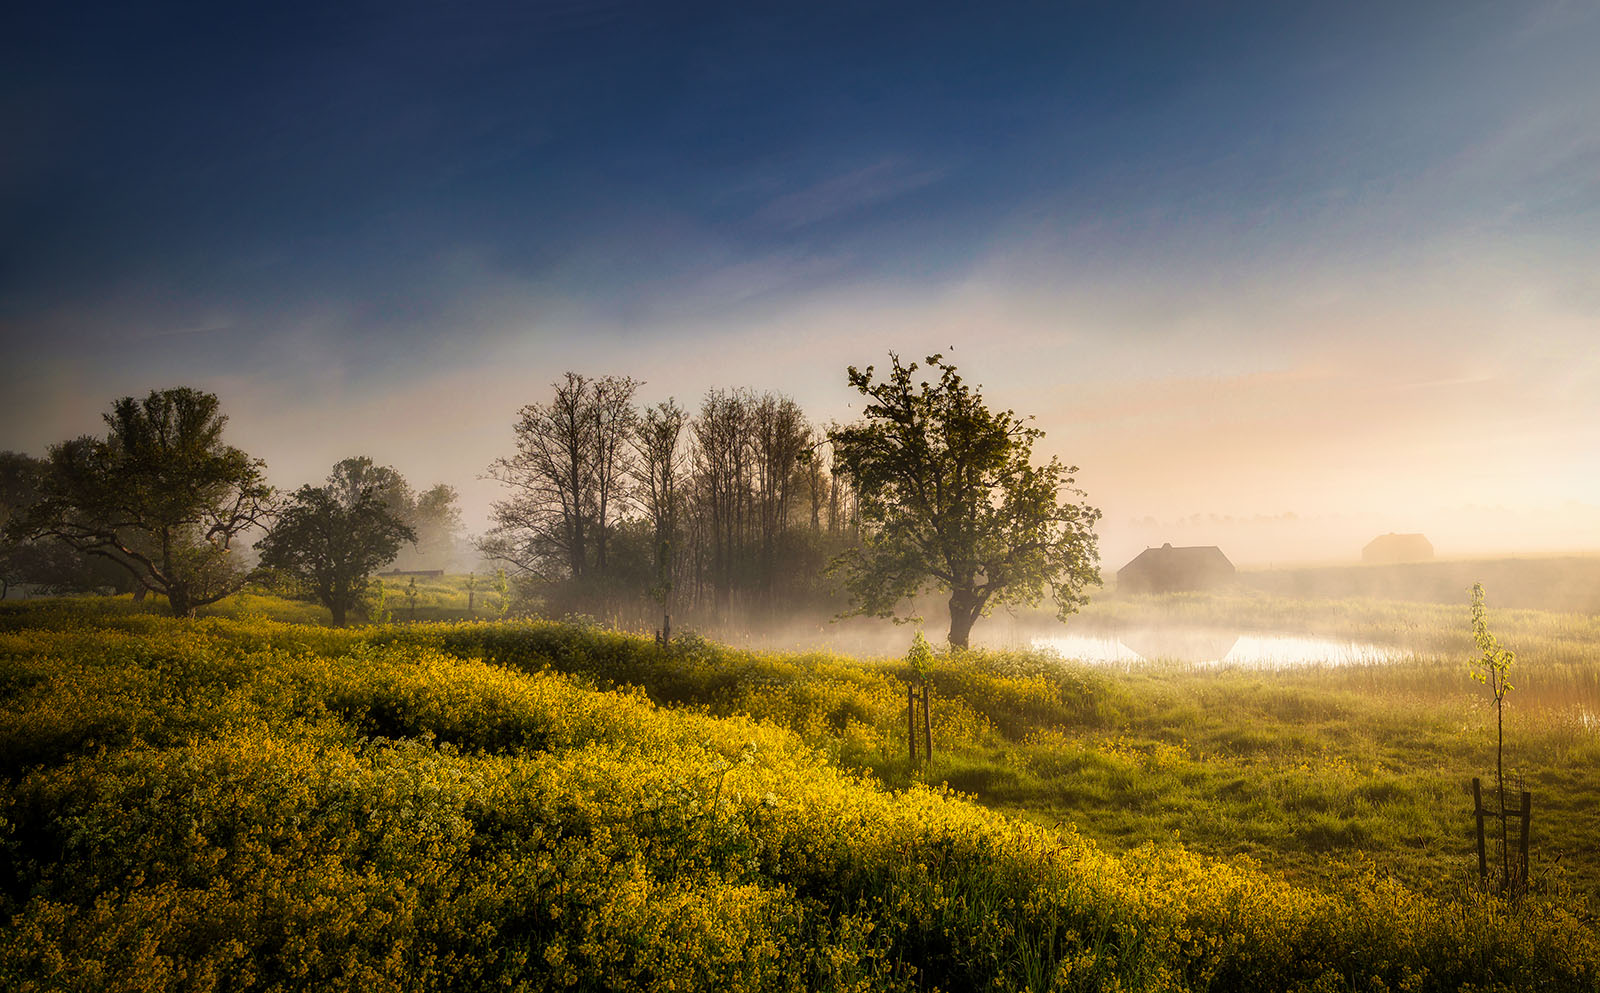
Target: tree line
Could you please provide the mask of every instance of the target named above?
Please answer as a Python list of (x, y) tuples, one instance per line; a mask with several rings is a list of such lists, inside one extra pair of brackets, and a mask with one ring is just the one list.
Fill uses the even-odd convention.
[(647, 406), (635, 402), (640, 382), (630, 377), (565, 374), (548, 401), (523, 406), (514, 425), (515, 453), (496, 460), (487, 473), (510, 492), (493, 506), (491, 529), (478, 544), (482, 553), (515, 573), (523, 600), (548, 613), (589, 612), (635, 624), (659, 613), (706, 626), (754, 622), (793, 610), (842, 608), (842, 587), (827, 574), (827, 565), (860, 536), (854, 491), (832, 465), (828, 436), (786, 395), (739, 388), (711, 389), (692, 413), (671, 399)]
[[(100, 591), (164, 596), (174, 614), (184, 617), (257, 583), (328, 605), (338, 621), (362, 599), (372, 570), (398, 560), (420, 568), (443, 568), (454, 554), (461, 523), (455, 490), (444, 483), (416, 493), (396, 470), (360, 456), (337, 463), (325, 482), (282, 495), (265, 481), (265, 463), (224, 442), (225, 416), (215, 395), (187, 387), (118, 399), (103, 418), (108, 430), (104, 437), (85, 436), (54, 445), (42, 460), (17, 452), (0, 453), (0, 596), (18, 584), (56, 593)], [(358, 551), (372, 541), (374, 528), (382, 537), (374, 551)]]
[[(928, 380), (893, 354), (888, 375), (849, 368), (848, 383), (868, 401), (855, 424), (818, 427), (789, 396), (740, 388), (710, 389), (691, 413), (671, 399), (642, 407), (634, 378), (566, 373), (547, 400), (522, 407), (513, 426), (515, 452), (495, 460), (486, 473), (507, 489), (476, 549), (514, 573), (520, 610), (551, 615), (593, 613), (632, 628), (672, 617), (705, 627), (754, 624), (793, 612), (905, 618), (925, 593), (948, 593), (949, 643), (965, 648), (973, 624), (999, 604), (1037, 604), (1048, 595), (1064, 619), (1097, 581), (1096, 510), (1083, 501), (1069, 466), (1032, 457), (1041, 432), (1011, 410), (995, 412), (940, 354), (927, 357)], [(443, 483), (416, 493), (394, 469), (357, 456), (336, 464), (325, 481), (283, 494), (266, 483), (264, 463), (222, 441), (225, 418), (216, 395), (181, 387), (117, 400), (104, 418), (108, 433), (53, 445), (45, 459), (0, 452), (0, 580), (63, 589), (109, 585), (162, 595), (181, 617), (258, 582), (324, 604), (339, 625), (363, 603), (372, 573), (388, 563), (448, 563), (461, 523), (454, 490)]]

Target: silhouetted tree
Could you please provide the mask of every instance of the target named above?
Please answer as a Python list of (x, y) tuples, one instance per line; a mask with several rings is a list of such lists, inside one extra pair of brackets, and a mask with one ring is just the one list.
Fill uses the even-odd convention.
[(8, 534), (12, 520), (16, 520), (40, 499), (47, 464), (23, 453), (6, 451), (0, 453), (0, 600), (4, 598), (13, 584), (26, 580), (37, 552), (36, 543)]
[(242, 587), (247, 573), (230, 547), (237, 536), (268, 521), (273, 507), (273, 492), (264, 479), (264, 463), (221, 441), (225, 421), (215, 395), (188, 388), (152, 391), (144, 400), (122, 397), (104, 417), (110, 432), (104, 440), (86, 436), (52, 447), (40, 498), (8, 530), (16, 538), (55, 537), (82, 552), (104, 558), (127, 570), (146, 590), (167, 596), (173, 614), (190, 617), (197, 608), (224, 598)]
[(335, 469), (335, 475), (325, 487), (302, 486), (287, 503), (270, 532), (258, 544), (263, 566), (288, 572), (305, 587), (310, 597), (330, 610), (335, 625), (344, 626), (348, 611), (362, 602), (372, 572), (394, 559), (402, 544), (415, 539), (415, 532), (404, 523), (375, 486), (351, 490)]
[(346, 506), (352, 506), (365, 497), (376, 499), (396, 517), (409, 525), (409, 519), (415, 499), (409, 484), (395, 468), (378, 464), (369, 456), (358, 456), (344, 459), (334, 465), (326, 483), (334, 499)]
[(777, 562), (778, 545), (789, 524), (790, 500), (802, 459), (810, 448), (811, 431), (799, 406), (790, 398), (769, 393), (752, 405), (751, 413), (756, 511), (755, 518), (758, 533), (760, 586), (771, 608), (778, 573)]
[(456, 504), (458, 494), (454, 488), (444, 484), (438, 484), (420, 493), (415, 491), (401, 474), (391, 466), (378, 465), (371, 457), (362, 456), (344, 459), (333, 467), (328, 484), (346, 504), (352, 503), (360, 493), (370, 491), (400, 520), (416, 533), (409, 546), (403, 547), (397, 557), (405, 569), (447, 568), (454, 554), (456, 540), (461, 528), (460, 512)]
[(687, 413), (670, 399), (645, 410), (637, 421), (633, 438), (638, 495), (636, 502), (651, 527), (654, 579), (651, 594), (661, 605), (663, 612), (669, 612), (675, 562), (674, 555), (678, 538), (682, 478), (687, 457), (683, 434), (687, 421)]
[(747, 390), (713, 390), (707, 392), (693, 426), (696, 499), (703, 509), (710, 548), (707, 558), (716, 612), (725, 618), (730, 610), (736, 569), (743, 549), (751, 480), (751, 409), (753, 401)]
[(1062, 502), (1062, 495), (1083, 496), (1073, 485), (1074, 467), (1064, 467), (1055, 459), (1040, 467), (1031, 463), (1032, 445), (1043, 433), (1028, 426), (1011, 411), (990, 412), (978, 392), (966, 386), (953, 366), (936, 353), (925, 361), (940, 373), (936, 382), (912, 383), (917, 364), (904, 365), (891, 353), (891, 371), (885, 380), (873, 380), (873, 367), (848, 369), (848, 382), (869, 400), (859, 422), (831, 431), (836, 464), (854, 487), (863, 528), (862, 542), (839, 558), (856, 613), (892, 618), (901, 602), (931, 588), (950, 593), (950, 645), (967, 648), (972, 624), (999, 602), (1037, 604), (1048, 590), (1063, 618), (1086, 601), (1085, 588), (1098, 583), (1095, 523), (1101, 514), (1084, 503)]
[(512, 489), (512, 497), (493, 505), (494, 528), (479, 544), (483, 554), (547, 581), (566, 580), (582, 588), (593, 572), (604, 578), (609, 534), (626, 503), (622, 485), (630, 462), (627, 442), (633, 427), (632, 397), (638, 382), (628, 377), (591, 378), (568, 372), (549, 403), (524, 406), (515, 427), (517, 454), (494, 461), (488, 474)]

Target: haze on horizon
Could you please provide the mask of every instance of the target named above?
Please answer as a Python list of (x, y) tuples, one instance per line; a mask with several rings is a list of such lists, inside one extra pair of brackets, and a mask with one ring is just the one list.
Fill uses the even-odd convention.
[(340, 7), (290, 3), (244, 13), (175, 5), (20, 11), (0, 46), (0, 348), (0, 448), (30, 451), (90, 431), (114, 397), (182, 383), (220, 394), (233, 443), (264, 459), (280, 487), (322, 478), (338, 458), (368, 454), (419, 484), (453, 484), (475, 532), (499, 489), (478, 476), (512, 447), (511, 420), (566, 370), (636, 376), (646, 403), (674, 395), (688, 408), (715, 385), (787, 392), (819, 423), (852, 417), (844, 367), (945, 351), (996, 405), (1032, 414), (1104, 515), (1102, 557), (1113, 568), (1147, 543), (1220, 543), (1240, 563), (1351, 559), (1374, 533), (1423, 530), (1443, 555), (1600, 549), (1600, 66), (1600, 3), (1031, 5), (830, 4), (783, 7), (573, 3)]

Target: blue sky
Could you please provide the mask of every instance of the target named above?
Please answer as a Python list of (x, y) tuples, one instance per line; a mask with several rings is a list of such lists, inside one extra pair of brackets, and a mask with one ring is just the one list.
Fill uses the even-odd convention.
[[(1471, 504), (1561, 524), (1576, 545), (1600, 546), (1600, 367), (1600, 70), (1597, 4), (646, 4), (576, 3), (280, 5), (240, 12), (204, 5), (37, 5), (12, 16), (0, 44), (0, 324), (0, 447), (31, 450), (89, 429), (114, 396), (185, 382), (218, 391), (240, 442), (293, 486), (357, 451), (463, 490), (471, 517), (495, 494), (475, 476), (510, 444), (511, 415), (567, 368), (642, 377), (652, 398), (736, 383), (793, 393), (821, 420), (850, 416), (843, 367), (948, 347), (996, 401), (1034, 414), (1107, 511), (1108, 545), (1133, 547), (1194, 516), (1248, 519), (1350, 519), (1349, 529), (1422, 530)], [(1510, 529), (1497, 544), (1553, 545), (1560, 535)]]

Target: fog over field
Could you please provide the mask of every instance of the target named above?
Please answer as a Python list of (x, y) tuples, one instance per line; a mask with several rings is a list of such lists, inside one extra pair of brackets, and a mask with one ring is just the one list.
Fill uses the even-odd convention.
[(291, 489), (353, 454), (458, 488), (468, 531), (481, 532), (500, 489), (479, 477), (511, 447), (515, 413), (568, 370), (643, 379), (640, 398), (695, 405), (708, 388), (741, 386), (792, 395), (818, 426), (854, 417), (844, 367), (944, 351), (997, 403), (1032, 417), (1100, 509), (1107, 565), (1161, 542), (1222, 545), (1240, 564), (1348, 560), (1375, 533), (1427, 532), (1442, 556), (1600, 549), (1600, 279), (1597, 13), (1593, 3), (1246, 6), (1216, 17), (1194, 9), (972, 12), (893, 5), (778, 15), (749, 9), (696, 17), (640, 4), (487, 5), (456, 13), (402, 7), (347, 19), (312, 6), (202, 29), (177, 11), (106, 12), (68, 26), (45, 7), (24, 15), (5, 39), (8, 157), (0, 182), (7, 245), (0, 273), (0, 448), (30, 452), (89, 431), (112, 398), (186, 384), (220, 395), (234, 444), (267, 461), (272, 482)]

